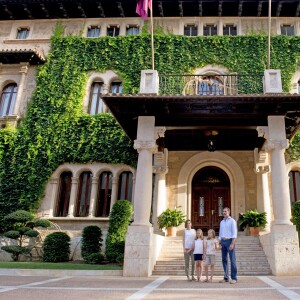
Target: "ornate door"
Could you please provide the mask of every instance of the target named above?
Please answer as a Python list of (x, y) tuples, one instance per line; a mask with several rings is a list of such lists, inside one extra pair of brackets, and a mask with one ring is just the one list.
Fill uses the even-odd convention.
[(230, 183), (227, 174), (219, 168), (212, 167), (210, 168), (203, 168), (196, 174), (193, 180), (192, 206), (191, 217), (194, 228), (201, 228), (205, 233), (209, 229), (214, 229), (217, 233), (219, 230), (219, 225), (222, 218), (222, 212), (224, 207), (230, 207)]

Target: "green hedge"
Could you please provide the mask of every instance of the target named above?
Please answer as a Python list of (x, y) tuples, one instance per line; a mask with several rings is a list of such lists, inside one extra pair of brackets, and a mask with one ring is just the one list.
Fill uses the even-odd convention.
[(102, 243), (103, 239), (102, 238), (102, 231), (100, 227), (92, 225), (93, 226), (88, 226), (83, 229), (81, 243), (81, 254), (84, 260), (88, 262), (88, 257), (92, 254), (99, 253), (101, 250)]
[(65, 262), (69, 261), (70, 249), (70, 238), (66, 233), (62, 232), (55, 232), (46, 236), (43, 246), (43, 261), (48, 262)]
[[(37, 208), (43, 195), (46, 182), (57, 167), (65, 162), (74, 163), (86, 163), (96, 161), (107, 163), (123, 163), (135, 166), (137, 155), (125, 134), (110, 114), (92, 116), (82, 113), (83, 100), (85, 88), (90, 71), (103, 72), (112, 68), (123, 80), (124, 93), (137, 93), (139, 89), (140, 70), (151, 68), (151, 58), (150, 35), (144, 35), (117, 37), (107, 37), (92, 39), (71, 36), (61, 37), (62, 28), (58, 27), (52, 39), (51, 51), (45, 64), (38, 69), (36, 90), (30, 103), (27, 114), (20, 128), (16, 130), (9, 128), (0, 130), (0, 226), (3, 216), (17, 209), (33, 210)], [(189, 73), (200, 67), (210, 64), (222, 65), (230, 71), (242, 74), (261, 74), (266, 67), (267, 37), (262, 35), (240, 36), (189, 37), (170, 35), (155, 35), (155, 67), (160, 74), (180, 74)], [(272, 40), (271, 57), (271, 68), (281, 69), (284, 90), (288, 91), (292, 77), (297, 68), (300, 49), (300, 37), (274, 36)], [(292, 160), (300, 158), (299, 151), (290, 150), (289, 154)], [(299, 136), (291, 146), (299, 150)]]
[(112, 210), (110, 214), (108, 234), (107, 236), (105, 253), (106, 257), (109, 261), (115, 262), (119, 262), (123, 261), (124, 256), (125, 240), (126, 235), (128, 226), (130, 223), (133, 212), (132, 204), (126, 200), (118, 200), (113, 206)]

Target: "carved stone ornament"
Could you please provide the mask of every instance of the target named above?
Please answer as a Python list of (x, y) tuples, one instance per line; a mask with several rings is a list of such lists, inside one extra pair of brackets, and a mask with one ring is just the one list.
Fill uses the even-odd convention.
[(270, 172), (270, 165), (258, 165), (260, 166), (256, 166), (255, 171), (256, 173), (263, 174)]
[(139, 140), (135, 140), (134, 142), (134, 146), (133, 147), (139, 152), (143, 150), (147, 150), (153, 153), (157, 152), (157, 146), (155, 141), (153, 140), (143, 141)]
[(166, 127), (155, 127), (155, 133), (154, 133), (155, 135), (154, 139), (166, 137), (165, 136)]
[(263, 138), (268, 139), (268, 126), (258, 126), (256, 130), (257, 130), (258, 134), (258, 137), (265, 137)]
[(281, 150), (283, 149), (287, 149), (289, 147), (289, 143), (288, 139), (280, 140), (274, 140), (270, 139), (266, 141), (265, 146), (266, 151), (268, 151), (268, 152), (275, 149)]
[(168, 167), (164, 166), (153, 166), (153, 173), (156, 174), (167, 174), (168, 172)]

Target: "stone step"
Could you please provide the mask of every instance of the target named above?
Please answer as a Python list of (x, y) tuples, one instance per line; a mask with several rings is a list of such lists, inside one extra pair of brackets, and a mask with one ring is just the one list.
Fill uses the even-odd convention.
[[(271, 274), (270, 268), (263, 250), (257, 237), (242, 236), (237, 239), (236, 244), (236, 251), (238, 274), (241, 275), (267, 275)], [(182, 244), (182, 237), (166, 237), (161, 252), (154, 268), (153, 275), (178, 276), (185, 276), (184, 267), (184, 262)], [(217, 251), (216, 258), (215, 275), (223, 276), (223, 270), (221, 258), (221, 251)]]

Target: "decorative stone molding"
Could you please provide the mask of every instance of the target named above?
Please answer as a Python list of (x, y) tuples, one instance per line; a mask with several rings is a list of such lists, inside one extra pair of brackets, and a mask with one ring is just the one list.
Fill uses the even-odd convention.
[(168, 172), (168, 167), (164, 166), (154, 166), (153, 169), (153, 173), (158, 174), (167, 174)]
[(79, 180), (79, 177), (72, 177), (71, 180), (71, 184), (78, 184)]
[(261, 174), (265, 174), (269, 172), (270, 172), (271, 168), (270, 169), (270, 165), (262, 165), (255, 168), (255, 173)]
[(259, 151), (257, 150), (259, 149), (255, 148), (254, 153), (254, 172), (257, 174), (264, 174), (270, 172), (271, 169), (268, 160), (268, 154), (267, 152), (263, 150)]
[(134, 142), (134, 146), (133, 146), (137, 151), (139, 153), (143, 150), (147, 150), (153, 153), (157, 152), (157, 146), (155, 141), (153, 140), (143, 141), (139, 140), (135, 140)]
[(28, 70), (28, 64), (24, 65), (21, 64), (20, 71), (20, 73), (25, 74), (27, 74)]
[(166, 127), (155, 127), (154, 131), (155, 133), (154, 135), (156, 136), (153, 138), (157, 139), (155, 138), (161, 138), (165, 137), (165, 135)]
[(268, 130), (268, 126), (258, 126), (256, 130), (257, 130), (258, 134), (258, 137), (265, 137), (263, 138), (268, 139), (268, 134), (269, 134)]
[(265, 144), (265, 150), (269, 152), (275, 149), (281, 150), (283, 149), (287, 149), (289, 146), (289, 141), (288, 139), (280, 140), (276, 140), (268, 139)]
[(159, 81), (158, 72), (155, 70), (142, 70), (141, 73), (140, 90), (140, 94), (156, 94), (157, 96), (159, 89)]
[(158, 174), (164, 174), (168, 173), (168, 150), (164, 148), (164, 152), (158, 152), (154, 154), (154, 158), (153, 173)]

